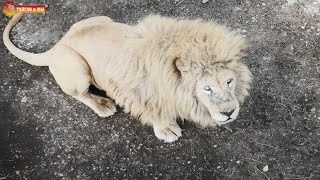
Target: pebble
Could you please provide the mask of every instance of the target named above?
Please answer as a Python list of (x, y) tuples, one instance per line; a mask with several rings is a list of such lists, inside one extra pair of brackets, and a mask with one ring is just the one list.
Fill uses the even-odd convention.
[(22, 104), (23, 103), (27, 102), (27, 97), (23, 97), (21, 100)]
[(267, 164), (266, 166), (263, 167), (263, 171), (266, 172), (270, 169), (269, 168)]

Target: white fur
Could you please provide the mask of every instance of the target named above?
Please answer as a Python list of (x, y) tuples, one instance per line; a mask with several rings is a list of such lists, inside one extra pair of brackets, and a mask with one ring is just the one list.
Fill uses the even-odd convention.
[[(48, 66), (51, 72), (63, 91), (87, 105), (103, 118), (116, 113), (115, 105), (111, 99), (97, 96), (87, 93), (90, 83), (106, 91), (108, 96), (134, 116), (140, 118), (143, 124), (148, 124), (153, 126), (155, 134), (158, 138), (168, 142), (173, 142), (181, 136), (181, 130), (175, 121), (178, 117), (195, 122), (204, 127), (218, 125), (233, 121), (237, 117), (239, 110), (239, 103), (243, 102), (248, 93), (251, 81), (251, 74), (246, 65), (238, 60), (244, 55), (245, 43), (242, 37), (230, 32), (223, 26), (210, 22), (204, 22), (200, 20), (191, 20), (175, 19), (153, 15), (147, 17), (137, 25), (131, 26), (114, 22), (110, 18), (101, 16), (87, 19), (74, 24), (62, 39), (50, 50), (41, 54), (35, 54), (23, 51), (14, 46), (9, 38), (10, 29), (21, 19), (22, 14), (18, 12), (8, 24), (3, 34), (4, 43), (10, 52), (22, 60), (33, 65), (42, 66)], [(211, 86), (214, 92), (205, 94), (203, 90), (204, 86)], [(222, 113), (235, 110), (230, 118)], [(230, 78), (235, 79), (231, 84), (226, 84)]]

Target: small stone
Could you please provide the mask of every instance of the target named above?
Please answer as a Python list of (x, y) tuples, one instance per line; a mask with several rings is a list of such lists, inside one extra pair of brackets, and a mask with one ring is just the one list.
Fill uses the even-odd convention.
[(263, 167), (263, 171), (266, 172), (269, 170), (268, 165), (267, 165)]
[(25, 98), (24, 96), (21, 100), (22, 103), (25, 103), (27, 100), (26, 96)]
[(203, 5), (204, 4), (208, 2), (210, 0), (202, 0)]

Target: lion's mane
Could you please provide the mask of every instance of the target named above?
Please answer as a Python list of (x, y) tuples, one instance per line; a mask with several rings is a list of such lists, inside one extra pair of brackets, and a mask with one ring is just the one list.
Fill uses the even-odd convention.
[(178, 117), (196, 122), (203, 126), (214, 125), (214, 121), (207, 119), (208, 113), (206, 109), (197, 99), (194, 94), (194, 87), (197, 79), (207, 72), (210, 72), (218, 66), (224, 66), (234, 71), (237, 75), (236, 96), (239, 102), (242, 103), (247, 95), (251, 81), (251, 74), (246, 65), (239, 61), (245, 54), (246, 45), (243, 38), (230, 31), (225, 27), (212, 22), (205, 22), (201, 20), (194, 20), (174, 19), (155, 15), (151, 15), (133, 27), (133, 31), (127, 34), (126, 52), (122, 55), (114, 58), (111, 63), (113, 68), (108, 69), (108, 77), (111, 77), (108, 83), (107, 93), (115, 99), (116, 103), (123, 107), (125, 111), (141, 119), (144, 124), (152, 124), (153, 121), (164, 121), (169, 118), (174, 119)]

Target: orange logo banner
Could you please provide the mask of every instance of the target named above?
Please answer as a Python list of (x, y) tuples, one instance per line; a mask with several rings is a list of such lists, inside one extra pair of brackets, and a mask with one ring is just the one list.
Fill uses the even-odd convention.
[(8, 16), (12, 16), (19, 12), (30, 13), (45, 13), (46, 11), (46, 7), (44, 5), (40, 5), (36, 6), (37, 5), (31, 6), (17, 6), (15, 3), (11, 2), (5, 2), (3, 6), (3, 10), (2, 10), (4, 14)]

